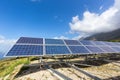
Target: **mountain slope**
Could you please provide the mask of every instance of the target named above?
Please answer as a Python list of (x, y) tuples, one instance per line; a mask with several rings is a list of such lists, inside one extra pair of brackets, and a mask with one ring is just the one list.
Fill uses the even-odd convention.
[(111, 40), (117, 40), (115, 39), (120, 40), (120, 29), (117, 29), (117, 30), (105, 33), (101, 33), (93, 35), (89, 37), (85, 38), (85, 40), (100, 40), (104, 41)]

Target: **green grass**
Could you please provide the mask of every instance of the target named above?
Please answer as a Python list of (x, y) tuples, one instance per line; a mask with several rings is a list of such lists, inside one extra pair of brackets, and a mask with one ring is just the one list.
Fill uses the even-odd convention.
[(29, 62), (27, 58), (18, 58), (20, 59), (16, 59), (4, 60), (0, 61), (0, 77), (4, 77), (9, 74), (13, 71), (15, 67), (21, 64), (29, 64)]

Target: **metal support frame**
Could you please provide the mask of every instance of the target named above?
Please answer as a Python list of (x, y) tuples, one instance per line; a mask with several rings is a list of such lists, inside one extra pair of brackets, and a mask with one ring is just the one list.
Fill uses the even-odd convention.
[(43, 61), (42, 57), (41, 55), (39, 61), (40, 65), (40, 69), (42, 69)]
[(85, 61), (88, 61), (88, 55), (85, 56)]

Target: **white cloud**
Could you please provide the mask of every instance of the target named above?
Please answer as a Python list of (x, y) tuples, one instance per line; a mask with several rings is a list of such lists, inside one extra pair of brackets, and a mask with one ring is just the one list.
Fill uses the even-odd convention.
[(120, 28), (120, 21), (119, 23), (120, 17), (120, 4), (119, 6), (120, 0), (115, 0), (115, 2), (113, 6), (112, 6), (107, 10), (102, 13), (103, 14), (92, 13), (88, 11), (85, 11), (83, 14), (83, 18), (84, 19), (80, 20), (78, 15), (73, 17), (72, 20), (73, 21), (69, 23), (70, 27), (71, 31), (70, 29), (70, 32), (78, 33), (82, 33), (89, 34), (89, 35), (97, 33), (106, 32), (112, 31), (116, 29)]
[(68, 39), (68, 37), (62, 36), (58, 37), (54, 37), (54, 39)]
[(8, 52), (9, 49), (15, 44), (16, 40), (17, 39), (7, 39), (3, 36), (0, 35), (0, 54), (3, 53), (1, 54)]

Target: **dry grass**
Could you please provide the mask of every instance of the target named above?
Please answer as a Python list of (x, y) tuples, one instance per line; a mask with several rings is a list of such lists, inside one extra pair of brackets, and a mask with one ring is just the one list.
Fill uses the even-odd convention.
[(5, 60), (0, 61), (0, 77), (4, 77), (9, 74), (13, 71), (15, 67), (21, 64), (28, 64), (30, 62), (26, 59), (28, 58), (23, 58), (19, 59), (15, 59)]

